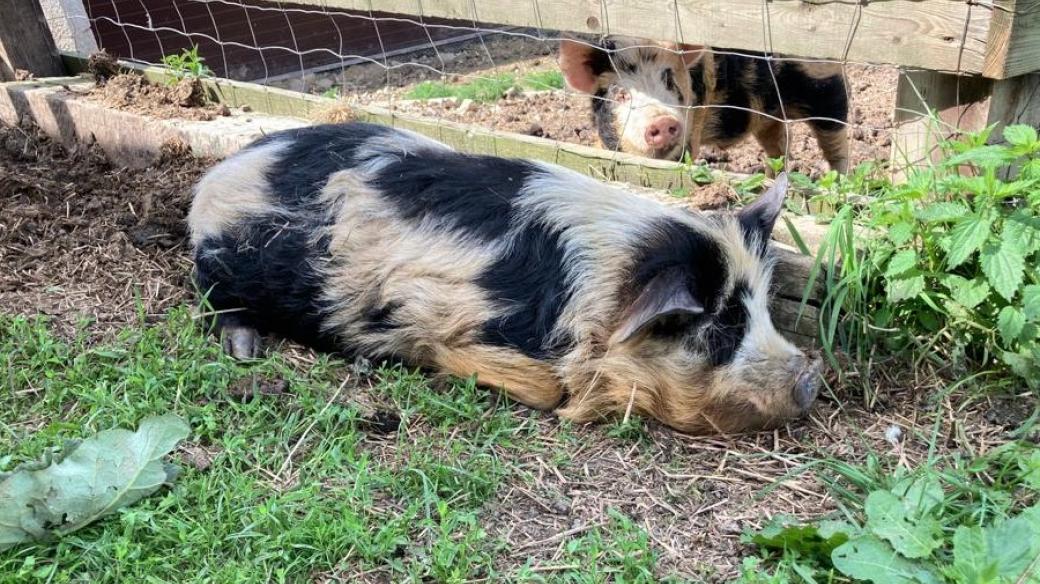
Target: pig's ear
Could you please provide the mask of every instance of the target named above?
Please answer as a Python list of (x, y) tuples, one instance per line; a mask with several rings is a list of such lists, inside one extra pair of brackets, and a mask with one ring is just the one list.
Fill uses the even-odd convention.
[(691, 294), (685, 272), (677, 268), (673, 268), (660, 273), (648, 282), (636, 299), (623, 314), (619, 326), (611, 338), (611, 343), (623, 343), (632, 339), (663, 318), (675, 316), (695, 316), (705, 313), (704, 305)]
[(701, 45), (689, 45), (683, 44), (678, 46), (679, 54), (686, 68), (691, 68), (703, 59), (706, 51), (706, 47)]
[(594, 65), (597, 61), (598, 48), (569, 39), (563, 39), (560, 45), (559, 65), (567, 83), (574, 90), (592, 94), (596, 90), (598, 76), (602, 71), (596, 71)]
[(776, 222), (782, 210), (788, 187), (789, 181), (786, 171), (777, 176), (772, 187), (752, 203), (744, 207), (737, 215), (746, 239), (750, 240), (755, 238), (759, 246), (758, 253), (764, 252)]

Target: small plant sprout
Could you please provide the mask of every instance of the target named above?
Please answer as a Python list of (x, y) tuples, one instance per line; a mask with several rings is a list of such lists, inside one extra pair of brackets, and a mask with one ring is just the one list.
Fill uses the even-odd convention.
[(193, 45), (191, 49), (185, 49), (179, 54), (166, 55), (162, 59), (162, 63), (167, 67), (177, 80), (188, 78), (195, 79), (212, 76), (212, 72), (204, 63), (204, 58), (198, 55), (198, 45)]

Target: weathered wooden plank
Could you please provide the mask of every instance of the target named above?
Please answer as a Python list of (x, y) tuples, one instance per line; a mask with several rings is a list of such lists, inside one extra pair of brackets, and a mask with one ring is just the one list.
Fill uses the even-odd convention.
[[(541, 0), (504, 2), (500, 0), (439, 0), (435, 2), (417, 2), (413, 0), (297, 0), (301, 3), (348, 9), (375, 10), (407, 14), (596, 34), (607, 33), (750, 50), (767, 50), (804, 57), (840, 59), (847, 55), (851, 61), (894, 64), (952, 71), (983, 73), (991, 8), (960, 0), (888, 0), (880, 2), (828, 2), (797, 0), (694, 0)], [(1039, 60), (1030, 66), (1040, 70)], [(767, 28), (771, 33), (766, 45)]]
[[(993, 124), (998, 125), (993, 136), (1000, 136), (1000, 129), (1007, 124), (1040, 125), (1040, 72), (1006, 79), (996, 80), (975, 76), (958, 76), (928, 71), (901, 72), (897, 90), (895, 120), (891, 157), (897, 169), (907, 169), (918, 165), (938, 162), (941, 153), (937, 144), (958, 132), (979, 131)], [(931, 110), (937, 114), (938, 123), (928, 114)]]
[(993, 10), (987, 42), (986, 52), (982, 74), (987, 77), (1001, 79), (1027, 74), (1040, 68), (1040, 0), (994, 0)]
[(37, 77), (61, 76), (65, 74), (60, 57), (38, 0), (0, 0), (0, 80), (15, 80), (17, 71), (24, 70)]

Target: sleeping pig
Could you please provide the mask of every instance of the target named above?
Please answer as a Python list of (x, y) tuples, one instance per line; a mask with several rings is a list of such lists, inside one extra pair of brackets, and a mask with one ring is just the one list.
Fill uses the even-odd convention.
[(740, 142), (752, 133), (769, 157), (783, 156), (787, 150), (784, 120), (806, 119), (830, 168), (842, 173), (847, 171), (849, 152), (847, 137), (848, 98), (841, 64), (768, 60), (762, 54), (714, 52), (710, 49), (611, 36), (594, 45), (574, 40), (561, 41), (559, 63), (569, 87), (592, 95), (592, 116), (603, 147), (653, 158), (679, 160), (685, 150), (695, 159), (702, 144), (724, 149)]
[(320, 348), (400, 361), (437, 372), (476, 379), (535, 409), (554, 409), (563, 417), (584, 422), (627, 411), (650, 416), (686, 433), (731, 432), (771, 427), (807, 412), (817, 393), (820, 362), (802, 353), (775, 330), (767, 308), (771, 263), (767, 239), (782, 207), (787, 178), (738, 214), (703, 215), (659, 204), (551, 164), (458, 153), (437, 142), (405, 131), (358, 123), (307, 127), (268, 135), (212, 168), (198, 183), (189, 217), (198, 286), (213, 308), (226, 350), (239, 359), (257, 356), (260, 333), (276, 333)]

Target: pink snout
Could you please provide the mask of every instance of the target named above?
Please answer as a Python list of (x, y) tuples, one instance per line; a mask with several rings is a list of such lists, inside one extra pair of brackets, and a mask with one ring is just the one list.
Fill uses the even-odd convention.
[(645, 132), (645, 139), (648, 146), (658, 151), (668, 150), (672, 148), (679, 142), (680, 136), (681, 125), (679, 120), (672, 116), (664, 115), (656, 118), (651, 122)]

